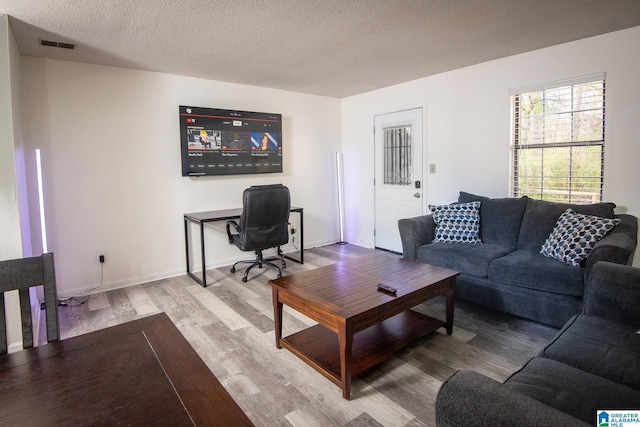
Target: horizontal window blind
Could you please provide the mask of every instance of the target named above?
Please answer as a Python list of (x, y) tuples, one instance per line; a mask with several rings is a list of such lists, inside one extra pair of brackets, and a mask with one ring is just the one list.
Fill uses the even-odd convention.
[(514, 121), (513, 140), (512, 188), (514, 197), (527, 196), (538, 199), (579, 203), (591, 203), (601, 201), (602, 195), (604, 164), (605, 123), (605, 80), (601, 79), (592, 81), (574, 83), (567, 85), (518, 93), (512, 96)]
[(508, 89), (511, 96), (519, 94), (547, 90), (545, 89), (550, 89), (588, 83), (605, 80), (606, 74), (604, 73), (597, 73), (593, 74), (582, 76), (559, 80), (529, 85), (522, 87)]

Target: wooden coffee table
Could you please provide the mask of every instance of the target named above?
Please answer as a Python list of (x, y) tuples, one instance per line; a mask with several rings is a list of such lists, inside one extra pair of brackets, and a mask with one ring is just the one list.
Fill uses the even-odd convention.
[[(444, 326), (448, 334), (452, 333), (454, 310), (456, 272), (448, 269), (403, 259), (387, 253), (377, 253), (373, 255), (342, 262), (270, 281), (273, 297), (276, 348), (285, 347), (342, 389), (344, 399), (350, 399), (351, 378), (388, 358), (402, 348)], [(283, 338), (282, 333), (282, 321), (283, 303), (318, 322), (318, 324)], [(439, 295), (446, 295), (446, 320), (442, 321), (410, 310), (415, 306)], [(376, 288), (379, 282), (398, 289), (396, 294), (380, 291)]]

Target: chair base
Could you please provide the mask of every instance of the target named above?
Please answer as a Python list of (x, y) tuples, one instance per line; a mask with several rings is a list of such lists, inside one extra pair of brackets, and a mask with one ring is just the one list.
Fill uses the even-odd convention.
[(245, 271), (243, 276), (241, 280), (246, 283), (248, 280), (248, 275), (251, 270), (255, 267), (261, 268), (265, 264), (270, 266), (274, 268), (278, 271), (278, 278), (282, 277), (282, 271), (280, 267), (270, 261), (280, 261), (282, 264), (282, 269), (286, 268), (286, 262), (282, 258), (278, 257), (270, 257), (265, 259), (263, 256), (262, 251), (256, 251), (256, 258), (252, 260), (244, 260), (234, 263), (230, 270), (231, 273), (235, 273), (236, 269), (236, 265), (243, 263), (252, 263)]

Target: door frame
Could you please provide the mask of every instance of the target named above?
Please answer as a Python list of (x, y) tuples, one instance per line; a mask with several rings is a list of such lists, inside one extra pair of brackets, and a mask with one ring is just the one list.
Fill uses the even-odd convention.
[(372, 126), (373, 164), (373, 179), (374, 185), (372, 189), (373, 193), (373, 217), (371, 233), (372, 239), (372, 247), (376, 249), (376, 238), (375, 234), (376, 220), (376, 191), (375, 187), (376, 169), (376, 162), (378, 153), (376, 153), (375, 138), (376, 117), (383, 115), (421, 108), (422, 112), (422, 182), (420, 190), (421, 194), (421, 211), (423, 216), (426, 212), (428, 203), (427, 202), (428, 167), (427, 158), (427, 132), (428, 128), (427, 123), (427, 101), (425, 100), (420, 103), (413, 103), (396, 106), (391, 106), (383, 110), (375, 111), (372, 115)]

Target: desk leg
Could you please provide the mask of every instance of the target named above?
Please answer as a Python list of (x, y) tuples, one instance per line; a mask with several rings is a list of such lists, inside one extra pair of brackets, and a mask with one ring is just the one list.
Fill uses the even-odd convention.
[(353, 330), (350, 324), (343, 323), (339, 327), (338, 336), (339, 334), (340, 359), (341, 375), (341, 379), (343, 394), (343, 398), (348, 400), (350, 399), (351, 377), (352, 352), (353, 336)]
[(186, 261), (186, 269), (187, 275), (203, 286), (206, 286), (206, 267), (204, 264), (205, 255), (204, 248), (204, 236), (203, 227), (204, 225), (201, 221), (200, 224), (201, 251), (203, 263), (203, 270), (202, 279), (195, 274), (191, 269), (190, 255), (189, 236), (189, 229), (188, 224), (190, 220), (185, 216), (184, 220), (185, 226), (185, 239)]
[(292, 260), (301, 264), (304, 264), (304, 228), (303, 213), (302, 209), (293, 211), (294, 213), (298, 212), (300, 221), (299, 224), (299, 234), (300, 238), (299, 243), (299, 257), (296, 259), (295, 257), (291, 257), (287, 255), (282, 253), (280, 247), (278, 247), (278, 255), (284, 258)]
[(281, 345), (280, 343), (282, 336), (282, 326), (283, 304), (279, 301), (278, 294), (278, 290), (274, 287), (272, 291), (273, 304), (274, 310), (274, 327), (275, 331), (276, 348), (280, 349)]
[(189, 245), (188, 230), (188, 221), (185, 217), (184, 220), (184, 225), (185, 239), (186, 259), (186, 270), (188, 275), (190, 275), (191, 271), (190, 266)]
[(299, 213), (300, 217), (300, 263), (304, 265), (304, 229), (303, 212), (301, 209)]
[(455, 299), (456, 287), (456, 277), (450, 278), (451, 284), (450, 290), (446, 292), (446, 330), (448, 335), (451, 335), (452, 333), (454, 314)]
[(202, 267), (202, 283), (203, 287), (207, 287), (206, 278), (206, 265), (205, 250), (204, 229), (204, 222), (200, 222), (200, 231), (201, 245)]

